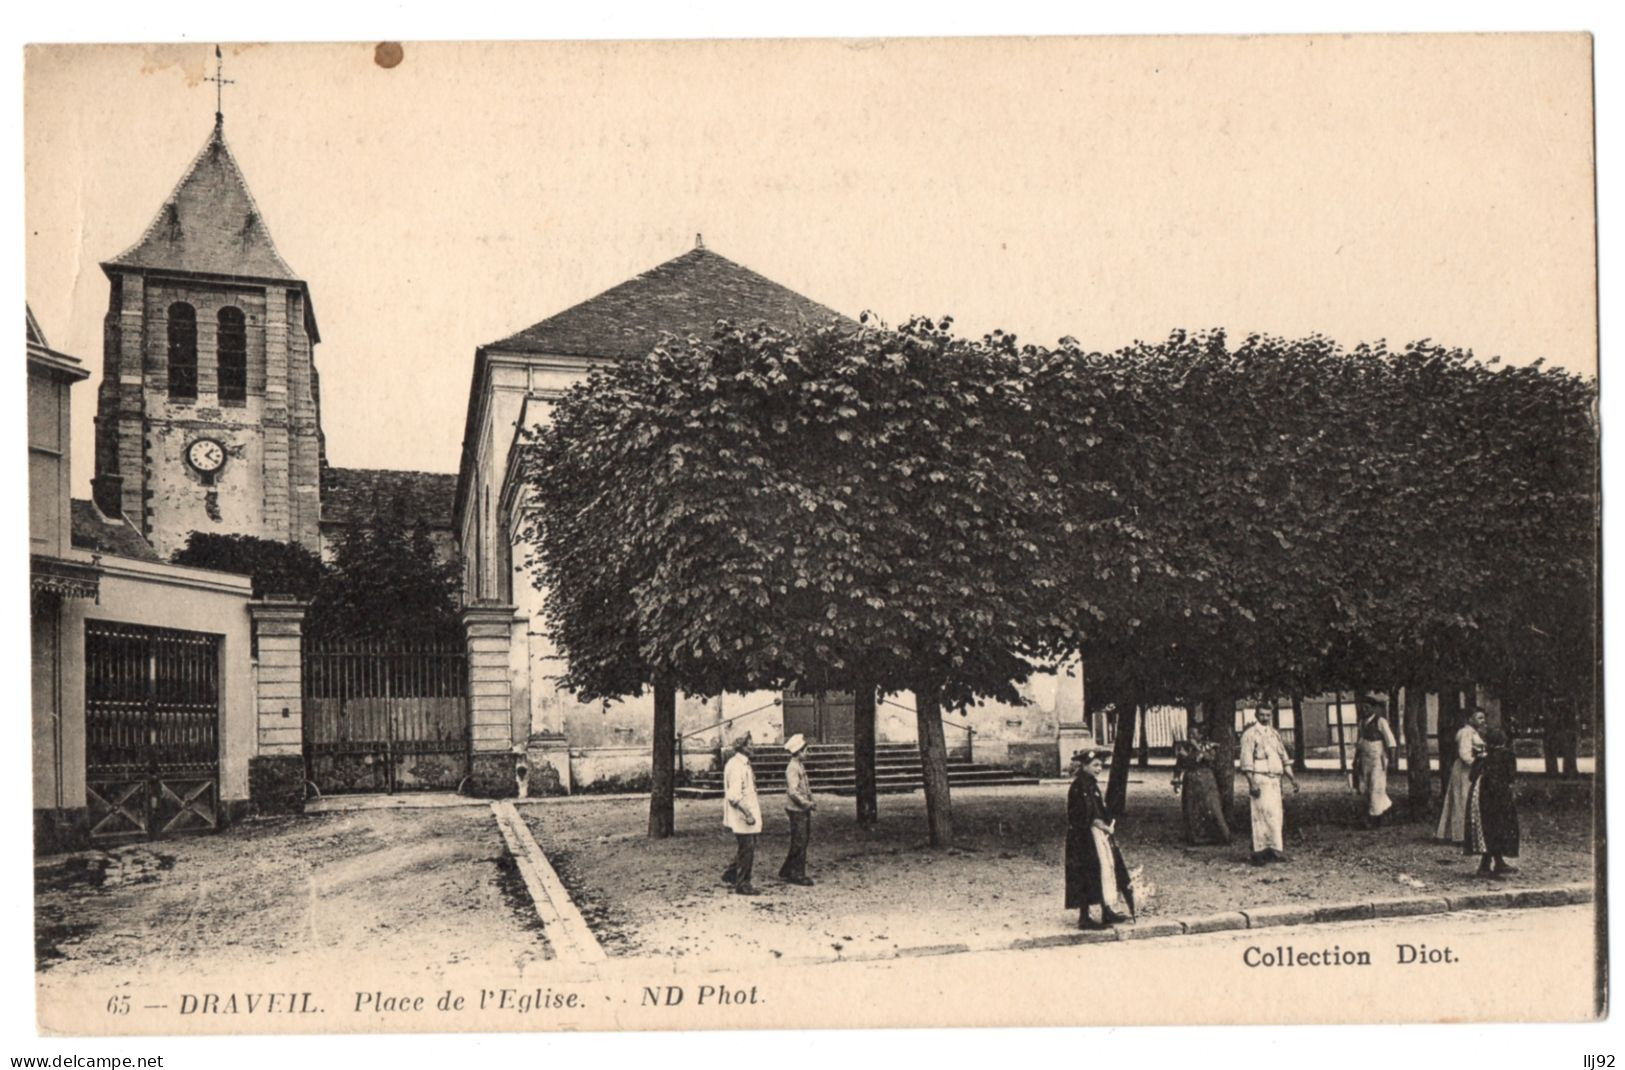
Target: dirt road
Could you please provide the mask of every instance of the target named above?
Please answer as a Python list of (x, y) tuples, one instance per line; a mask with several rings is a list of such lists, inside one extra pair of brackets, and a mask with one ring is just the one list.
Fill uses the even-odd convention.
[(36, 951), (42, 982), (66, 983), (81, 975), (128, 977), (134, 974), (243, 973), (274, 965), (365, 963), (403, 973), (434, 975), (465, 967), (513, 972), (549, 956), (546, 942), (487, 806), (322, 814), (246, 822), (216, 835), (170, 840), (43, 860), (36, 870)]

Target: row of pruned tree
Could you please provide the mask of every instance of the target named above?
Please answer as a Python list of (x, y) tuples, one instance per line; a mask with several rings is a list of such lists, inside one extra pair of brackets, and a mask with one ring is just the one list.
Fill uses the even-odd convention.
[(952, 836), (941, 710), (984, 699), (1019, 701), (1015, 687), (1032, 669), (1081, 654), (1088, 666), (1092, 702), (1127, 712), (1151, 703), (1202, 703), (1213, 735), (1228, 749), (1235, 697), (1371, 687), (1419, 694), (1477, 680), (1512, 698), (1591, 690), (1596, 656), (1597, 444), (1592, 381), (1539, 365), (1501, 368), (1434, 344), (1343, 350), (1327, 338), (1247, 338), (1234, 347), (1217, 331), (1095, 354), (1068, 339), (1053, 348), (1019, 346), (1012, 335), (956, 338), (949, 321), (914, 320), (895, 330), (872, 323), (789, 332), (721, 323), (711, 339), (668, 339), (647, 356), (602, 368), (560, 400), (548, 425), (529, 433), (520, 462), (538, 503), (521, 528), (546, 600), (547, 624), (569, 667), (561, 683), (589, 699), (655, 691), (651, 835), (670, 833), (675, 694), (782, 688), (848, 690), (858, 696), (859, 820), (872, 820), (873, 695), (914, 692), (932, 842)]

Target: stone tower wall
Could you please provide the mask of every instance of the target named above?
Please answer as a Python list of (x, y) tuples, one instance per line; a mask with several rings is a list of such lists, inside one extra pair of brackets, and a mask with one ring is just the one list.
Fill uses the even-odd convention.
[[(97, 470), (121, 477), (124, 513), (141, 528), (159, 554), (167, 557), (195, 531), (247, 535), (294, 542), (319, 550), (319, 412), (313, 392), (312, 348), (305, 324), (304, 296), (298, 289), (226, 280), (182, 279), (123, 272), (114, 286), (106, 327), (105, 377), (98, 397)], [(198, 392), (195, 400), (170, 398), (168, 341), (170, 306), (183, 301), (194, 307), (197, 325)], [(218, 392), (218, 314), (229, 305), (244, 312), (247, 349), (247, 398), (241, 402), (221, 402)], [(210, 478), (187, 463), (186, 449), (201, 436), (220, 442), (227, 456), (224, 466)]]

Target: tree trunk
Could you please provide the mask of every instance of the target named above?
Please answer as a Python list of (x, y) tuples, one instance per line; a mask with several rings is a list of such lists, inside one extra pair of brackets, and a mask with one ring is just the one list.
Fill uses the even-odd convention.
[(856, 818), (859, 825), (874, 825), (878, 820), (876, 777), (876, 690), (870, 682), (860, 680), (854, 694), (854, 748), (856, 791)]
[(652, 838), (667, 838), (674, 834), (674, 770), (676, 735), (676, 688), (666, 679), (657, 679), (654, 685), (654, 705), (649, 826), (648, 834)]
[(1235, 697), (1228, 695), (1210, 695), (1206, 701), (1206, 712), (1208, 739), (1217, 745), (1214, 763), (1214, 773), (1227, 821), (1234, 822), (1237, 739), (1234, 728), (1235, 710)]
[(1540, 716), (1543, 738), (1543, 753), (1546, 775), (1555, 778), (1558, 774), (1559, 736), (1547, 696), (1543, 693), (1540, 699)]
[(1107, 813), (1113, 820), (1125, 811), (1129, 774), (1132, 757), (1137, 704), (1126, 700), (1118, 704), (1115, 713), (1115, 730), (1111, 769), (1105, 799)]
[(1451, 768), (1455, 758), (1454, 737), (1461, 724), (1461, 704), (1459, 691), (1449, 690), (1439, 692), (1439, 711), (1437, 733), (1440, 791), (1441, 797), (1448, 793)]
[(1391, 728), (1396, 734), (1396, 745), (1389, 754), (1389, 773), (1396, 777), (1400, 770), (1401, 741), (1403, 734), (1403, 720), (1401, 710), (1399, 685), (1390, 685), (1388, 692), (1388, 708), (1387, 717)]
[(940, 696), (935, 684), (918, 684), (914, 687), (917, 718), (917, 730), (926, 802), (930, 846), (948, 845), (953, 839), (953, 827), (947, 769), (947, 757), (940, 708)]
[(1431, 817), (1431, 784), (1427, 727), (1426, 691), (1414, 682), (1404, 688), (1405, 732), (1408, 750), (1407, 755), (1408, 813), (1412, 820), (1424, 820)]
[(1303, 715), (1303, 699), (1301, 695), (1294, 694), (1291, 699), (1294, 723), (1293, 767), (1296, 772), (1307, 771), (1307, 736)]
[(1580, 730), (1580, 698), (1577, 694), (1574, 699), (1565, 704), (1564, 719), (1564, 730), (1561, 736), (1563, 765), (1561, 776), (1565, 779), (1578, 777), (1578, 758)]
[(1149, 768), (1149, 728), (1147, 720), (1147, 709), (1140, 705), (1138, 714), (1139, 734), (1137, 756), (1137, 761), (1140, 768)]
[(1342, 691), (1334, 693), (1335, 703), (1333, 709), (1336, 725), (1336, 731), (1340, 772), (1347, 773), (1348, 769), (1348, 761), (1346, 751), (1346, 736), (1342, 708)]

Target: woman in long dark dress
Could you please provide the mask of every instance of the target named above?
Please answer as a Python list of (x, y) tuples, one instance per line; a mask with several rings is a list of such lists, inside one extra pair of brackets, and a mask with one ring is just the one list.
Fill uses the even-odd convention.
[[(1079, 754), (1079, 768), (1068, 796), (1068, 831), (1065, 860), (1066, 886), (1065, 907), (1079, 909), (1079, 927), (1083, 929), (1102, 929), (1129, 919), (1116, 908), (1123, 902), (1133, 911), (1133, 896), (1127, 868), (1113, 838), (1114, 822), (1109, 820), (1099, 783), (1104, 767), (1102, 752), (1090, 750)], [(1091, 919), (1091, 907), (1099, 907), (1100, 921)]]
[(1516, 759), (1505, 733), (1496, 727), (1485, 731), (1486, 752), (1473, 763), (1466, 805), (1465, 852), (1482, 856), (1478, 874), (1490, 879), (1503, 879), (1504, 874), (1518, 872), (1504, 860), (1519, 855), (1520, 831), (1515, 802), (1514, 780), (1516, 775)]

